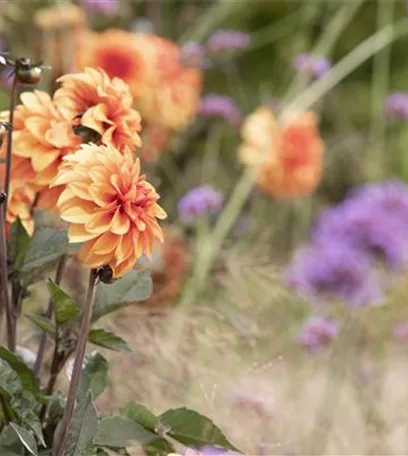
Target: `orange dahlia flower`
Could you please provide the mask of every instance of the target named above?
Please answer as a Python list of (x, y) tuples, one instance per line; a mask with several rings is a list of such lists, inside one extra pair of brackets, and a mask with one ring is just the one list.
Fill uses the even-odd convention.
[(134, 99), (134, 105), (141, 113), (144, 120), (173, 129), (180, 129), (190, 122), (195, 115), (200, 97), (202, 78), (201, 70), (183, 66), (180, 57), (180, 50), (177, 45), (170, 41), (152, 34), (132, 33), (116, 29), (110, 29), (99, 34), (90, 32), (86, 40), (86, 46), (78, 46), (76, 57), (76, 67), (81, 70), (88, 66), (100, 67), (111, 77), (118, 77), (124, 80), (129, 86)]
[(135, 163), (129, 150), (122, 153), (112, 146), (100, 146), (90, 144), (82, 146), (77, 153), (64, 157), (64, 164), (51, 186), (66, 185), (58, 201), (58, 206), (61, 218), (70, 223), (68, 234), (71, 243), (83, 243), (79, 253), (79, 259), (86, 265), (93, 268), (109, 265), (113, 272), (113, 277), (120, 277), (133, 268), (135, 262), (143, 253), (150, 257), (154, 240), (163, 240), (163, 234), (157, 220), (166, 218), (166, 213), (157, 203), (159, 197), (152, 185), (147, 182), (144, 175), (140, 173), (140, 163), (138, 158)]
[(284, 117), (282, 123), (278, 125), (272, 112), (266, 108), (260, 108), (249, 116), (243, 126), (242, 133), (243, 143), (239, 150), (240, 160), (247, 165), (259, 166), (258, 184), (262, 190), (274, 197), (286, 197), (290, 198), (299, 197), (311, 193), (317, 186), (321, 179), (323, 164), (324, 145), (317, 128), (317, 116), (311, 112), (304, 112)]
[(128, 85), (118, 78), (110, 79), (108, 75), (101, 69), (86, 68), (83, 73), (63, 75), (58, 81), (62, 83), (62, 87), (54, 93), (54, 102), (57, 108), (64, 114), (65, 118), (70, 120), (75, 128), (85, 127), (100, 135), (100, 141), (105, 145), (112, 145), (122, 152), (128, 147), (133, 148), (141, 146), (141, 140), (138, 133), (141, 129), (141, 116), (132, 106), (133, 100)]

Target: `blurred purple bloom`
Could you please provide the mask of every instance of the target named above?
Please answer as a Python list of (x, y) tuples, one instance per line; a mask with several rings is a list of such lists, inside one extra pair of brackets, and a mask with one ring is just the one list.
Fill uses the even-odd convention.
[(404, 92), (396, 92), (391, 94), (386, 98), (385, 103), (385, 110), (386, 114), (390, 117), (396, 118), (400, 118), (404, 120), (408, 120), (408, 93)]
[(181, 60), (184, 65), (189, 66), (201, 68), (205, 68), (205, 59), (206, 55), (205, 48), (200, 44), (196, 42), (191, 41), (186, 43), (182, 46), (180, 51), (181, 55)]
[(111, 15), (115, 15), (118, 13), (119, 5), (117, 0), (80, 0), (83, 6), (90, 11), (104, 14), (108, 16)]
[(320, 316), (313, 316), (304, 322), (298, 335), (297, 340), (299, 344), (311, 350), (315, 350), (321, 348), (326, 345), (337, 336), (338, 326), (336, 322)]
[(213, 446), (208, 445), (203, 447), (199, 449), (188, 449), (186, 453), (185, 452), (185, 456), (209, 456), (234, 455), (238, 453), (236, 453), (230, 452), (224, 449)]
[(292, 264), (285, 274), (285, 280), (288, 286), (312, 298), (335, 298), (343, 300), (352, 308), (360, 308), (370, 304), (378, 303), (382, 298), (382, 292), (375, 273), (367, 257), (360, 252), (345, 245), (332, 243), (322, 246), (314, 246), (304, 251)]
[(300, 73), (307, 73), (311, 75), (316, 78), (320, 78), (324, 76), (329, 72), (331, 68), (331, 64), (328, 59), (312, 55), (312, 54), (303, 53), (295, 57), (293, 61), (293, 66), (296, 71)]
[(198, 115), (205, 117), (219, 117), (225, 120), (232, 126), (237, 126), (241, 120), (241, 116), (238, 108), (236, 104), (230, 97), (222, 95), (214, 94), (208, 94), (202, 98), (198, 110)]
[(229, 51), (245, 50), (250, 45), (251, 37), (246, 33), (241, 31), (225, 29), (226, 30), (219, 30), (210, 36), (207, 41), (206, 45), (209, 52), (215, 53)]
[(365, 185), (352, 192), (344, 202), (324, 212), (313, 231), (313, 244), (323, 246), (341, 242), (360, 252), (380, 257), (385, 263), (395, 269), (408, 264), (408, 186), (398, 181), (384, 181), (386, 182)]
[(404, 321), (399, 323), (394, 326), (393, 333), (395, 339), (400, 342), (404, 343), (408, 343), (408, 322)]
[(215, 214), (219, 212), (222, 206), (223, 198), (220, 192), (219, 192), (209, 185), (202, 185), (190, 191), (179, 200), (178, 205), (178, 212), (181, 219), (186, 222), (192, 222), (202, 215), (207, 214)]

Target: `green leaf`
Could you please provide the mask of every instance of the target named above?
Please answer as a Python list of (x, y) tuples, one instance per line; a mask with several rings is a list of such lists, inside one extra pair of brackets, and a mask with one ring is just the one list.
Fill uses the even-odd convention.
[(22, 224), (20, 218), (16, 218), (18, 219), (12, 224), (11, 229), (9, 245), (10, 245), (10, 255), (12, 259), (13, 265), (12, 267), (14, 271), (18, 270), (21, 266), (23, 264), (26, 253), (31, 239), (29, 235)]
[(176, 453), (175, 449), (166, 439), (162, 438), (158, 438), (150, 443), (143, 446), (144, 453), (148, 456), (166, 456), (171, 453)]
[(54, 303), (55, 311), (55, 316), (56, 324), (60, 326), (68, 324), (74, 322), (80, 313), (80, 310), (70, 295), (63, 290), (54, 282), (50, 279), (48, 279), (47, 286), (52, 299)]
[(179, 442), (188, 446), (190, 445), (199, 448), (206, 445), (213, 445), (234, 451), (238, 451), (226, 438), (221, 431), (210, 419), (194, 411), (184, 408), (172, 409), (167, 411), (158, 418), (166, 433)]
[(6, 361), (0, 359), (0, 392), (5, 393), (9, 398), (20, 392), (22, 388), (21, 382), (17, 374)]
[(90, 394), (88, 394), (77, 406), (74, 412), (68, 433), (65, 456), (87, 456), (92, 445), (93, 440), (98, 431), (98, 416)]
[(114, 333), (107, 331), (103, 329), (94, 329), (89, 332), (88, 341), (96, 345), (109, 349), (122, 352), (132, 352), (126, 341)]
[(80, 399), (84, 398), (90, 391), (94, 400), (103, 393), (107, 385), (108, 377), (107, 373), (108, 371), (108, 363), (104, 357), (96, 352), (94, 352), (86, 356), (82, 367), (80, 379), (77, 393), (77, 397)]
[(92, 321), (95, 321), (104, 316), (115, 311), (140, 301), (143, 301), (149, 298), (152, 292), (152, 284), (149, 271), (141, 271), (132, 270), (127, 275), (111, 284), (100, 283), (97, 287), (93, 312)]
[(10, 425), (13, 429), (17, 435), (20, 441), (27, 450), (28, 452), (34, 456), (38, 456), (38, 450), (36, 442), (33, 436), (25, 429), (21, 427), (14, 423), (10, 423)]
[(65, 231), (47, 227), (40, 227), (35, 230), (28, 246), (24, 261), (19, 269), (20, 276), (24, 277), (27, 283), (35, 281), (38, 277), (43, 275), (46, 268), (56, 262), (60, 256), (66, 253), (68, 246), (68, 237)]
[(39, 315), (37, 314), (28, 313), (23, 315), (28, 319), (35, 325), (54, 339), (56, 338), (57, 332), (54, 322), (47, 318)]
[(17, 374), (20, 379), (23, 388), (28, 390), (35, 394), (39, 394), (39, 384), (38, 380), (34, 375), (31, 370), (24, 362), (21, 358), (16, 355), (8, 350), (4, 347), (0, 347), (0, 358), (7, 362), (10, 366)]
[(131, 419), (136, 422), (143, 426), (144, 428), (149, 430), (155, 432), (159, 426), (159, 422), (155, 415), (151, 412), (144, 406), (140, 404), (132, 403), (128, 403), (123, 412), (123, 416), (127, 418)]
[(7, 426), (0, 434), (0, 456), (24, 456), (24, 446), (23, 446), (15, 432), (11, 426)]
[(112, 417), (102, 418), (99, 424), (99, 430), (95, 440), (96, 445), (115, 448), (123, 448), (132, 444), (132, 442), (138, 442), (144, 445), (150, 443), (159, 438), (159, 435), (149, 432), (137, 423), (129, 419), (116, 416)]

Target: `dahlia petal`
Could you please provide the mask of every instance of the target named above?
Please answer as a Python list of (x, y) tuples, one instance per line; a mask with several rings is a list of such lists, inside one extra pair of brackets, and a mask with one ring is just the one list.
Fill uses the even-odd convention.
[(125, 234), (129, 231), (130, 225), (130, 221), (128, 217), (125, 212), (120, 209), (122, 208), (118, 208), (115, 213), (111, 221), (110, 227), (110, 231), (111, 231), (116, 234), (120, 235), (124, 235)]
[(91, 240), (98, 236), (98, 234), (96, 233), (91, 233), (85, 229), (84, 225), (76, 224), (71, 224), (69, 228), (68, 233), (69, 241), (73, 243), (80, 243)]
[(111, 211), (100, 211), (93, 214), (89, 219), (86, 224), (86, 229), (91, 232), (101, 234), (108, 230), (110, 226), (112, 218), (112, 214)]
[(43, 153), (36, 153), (31, 156), (32, 165), (35, 170), (39, 172), (42, 171), (52, 164), (60, 155), (60, 151), (55, 149), (44, 149)]
[(99, 237), (93, 247), (93, 250), (96, 254), (101, 255), (107, 254), (112, 252), (116, 249), (118, 244), (122, 238), (116, 235), (109, 231), (107, 231)]
[(82, 200), (76, 197), (75, 197), (65, 203), (62, 207), (60, 205), (60, 212), (61, 218), (68, 222), (75, 223), (80, 223), (85, 224), (91, 220), (93, 212), (94, 212), (95, 206), (92, 202)]
[(73, 182), (69, 183), (69, 188), (74, 195), (82, 199), (90, 201), (93, 201), (93, 199), (89, 192), (89, 187), (88, 183), (86, 183), (75, 181), (77, 182)]

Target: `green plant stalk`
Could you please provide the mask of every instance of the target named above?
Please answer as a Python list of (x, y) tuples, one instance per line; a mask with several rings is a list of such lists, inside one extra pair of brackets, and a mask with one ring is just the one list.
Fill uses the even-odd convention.
[(7, 137), (7, 142), (6, 165), (6, 172), (4, 188), (7, 198), (4, 204), (4, 212), (7, 213), (8, 197), (10, 186), (11, 176), (12, 154), (12, 139), (14, 116), (15, 106), (16, 102), (17, 88), (17, 78), (14, 74), (12, 85), (10, 97), (9, 123), (9, 127)]
[(343, 80), (349, 74), (367, 60), (397, 39), (408, 33), (408, 19), (402, 19), (397, 24), (389, 25), (372, 35), (355, 48), (334, 66), (330, 72), (326, 76), (326, 77), (316, 81), (312, 84), (301, 94), (292, 101), (287, 108), (287, 112), (309, 109), (329, 91)]
[(7, 248), (7, 244), (5, 228), (5, 212), (0, 205), (0, 286), (1, 286), (0, 290), (2, 295), (1, 299), (0, 314), (0, 331), (3, 311), (5, 313), (6, 319), (6, 328), (7, 346), (10, 351), (15, 351), (15, 338), (13, 334), (13, 328), (12, 313), (10, 295), (8, 277)]
[[(383, 110), (383, 103), (388, 91), (390, 70), (391, 45), (382, 50), (374, 57), (373, 64), (373, 72), (371, 94), (371, 113), (370, 150), (372, 154), (370, 158), (370, 163), (376, 164), (376, 170), (383, 170), (385, 163), (385, 149), (386, 119)], [(377, 17), (377, 24), (379, 29), (390, 25), (393, 21), (395, 4), (393, 0), (384, 1), (378, 0)]]
[(218, 161), (218, 157), (220, 152), (222, 139), (223, 137), (224, 125), (220, 122), (216, 122), (212, 127), (209, 132), (209, 137), (207, 141), (205, 146), (204, 157), (202, 163), (201, 182), (204, 183), (209, 181), (214, 175), (217, 169)]
[(53, 456), (63, 456), (64, 454), (67, 441), (69, 427), (72, 419), (81, 372), (83, 362), (91, 323), (93, 305), (98, 275), (98, 270), (92, 269), (90, 273), (88, 288), (84, 308), (79, 335), (76, 347), (74, 364), (66, 405), (61, 423), (59, 441), (53, 449)]
[[(47, 339), (47, 334), (43, 331), (41, 335), (37, 357), (34, 366), (33, 371), (36, 376), (39, 375), (42, 363), (44, 357)], [(67, 255), (63, 255), (60, 260), (57, 267), (55, 278), (55, 282), (58, 286), (61, 282), (62, 278), (65, 269), (67, 259)], [(51, 318), (53, 314), (53, 309), (54, 307), (52, 299), (50, 297), (45, 315), (47, 318)]]

